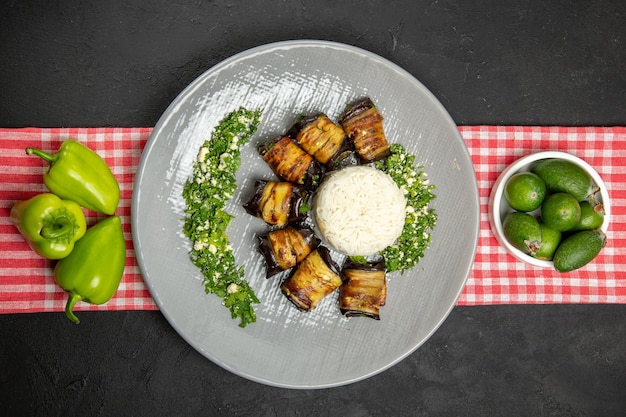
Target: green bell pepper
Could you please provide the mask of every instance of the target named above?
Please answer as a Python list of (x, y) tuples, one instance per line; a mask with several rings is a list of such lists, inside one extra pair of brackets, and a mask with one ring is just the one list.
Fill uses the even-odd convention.
[(32, 249), (41, 256), (50, 259), (63, 259), (72, 252), (76, 242), (86, 233), (86, 220), (81, 207), (75, 202), (62, 199), (52, 193), (43, 193), (35, 196), (28, 200), (16, 203), (11, 209), (9, 217)]
[(120, 195), (119, 185), (106, 162), (96, 153), (84, 145), (74, 140), (65, 140), (56, 154), (49, 154), (39, 149), (30, 147), (25, 149), (27, 154), (39, 156), (50, 164), (44, 176), (44, 183), (53, 193), (64, 199), (71, 200), (90, 210), (111, 215), (115, 212), (119, 203)]
[(98, 305), (103, 304), (111, 299), (117, 291), (124, 272), (126, 255), (126, 246), (119, 216), (112, 216), (104, 219), (88, 229), (84, 236), (77, 242), (71, 254), (57, 262), (54, 272), (55, 280), (59, 286), (70, 294), (66, 305), (65, 312), (68, 318), (75, 323), (79, 323), (78, 317), (74, 314), (73, 309), (76, 303), (80, 301)]

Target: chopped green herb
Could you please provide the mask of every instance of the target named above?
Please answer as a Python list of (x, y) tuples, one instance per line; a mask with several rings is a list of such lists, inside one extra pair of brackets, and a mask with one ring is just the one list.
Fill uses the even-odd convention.
[(244, 278), (244, 268), (236, 264), (232, 249), (226, 231), (233, 216), (225, 211), (225, 204), (232, 198), (236, 188), (235, 175), (241, 163), (240, 156), (240, 147), (247, 143), (259, 126), (261, 114), (260, 110), (252, 111), (241, 108), (227, 115), (215, 128), (210, 139), (206, 140), (200, 149), (193, 170), (192, 178), (188, 180), (183, 189), (183, 194), (186, 204), (186, 214), (183, 231), (193, 244), (190, 254), (190, 259), (201, 271), (206, 293), (212, 293), (223, 299), (223, 305), (230, 309), (232, 319), (240, 318), (240, 328), (256, 321), (256, 315), (252, 305), (260, 303), (253, 290)]
[(431, 191), (436, 187), (430, 184), (424, 172), (418, 172), (414, 166), (415, 156), (411, 155), (401, 144), (392, 144), (390, 148), (391, 154), (387, 159), (376, 163), (377, 167), (391, 176), (398, 186), (404, 193), (407, 200), (407, 206), (405, 224), (401, 235), (394, 244), (384, 249), (381, 253), (385, 260), (387, 272), (399, 271), (403, 273), (416, 265), (423, 256), (431, 241), (431, 231), (435, 226), (437, 218), (436, 212), (429, 207), (430, 202), (434, 200), (436, 196)]
[(355, 263), (362, 265), (367, 265), (368, 263), (367, 258), (363, 256), (350, 256), (349, 259)]
[(298, 210), (298, 214), (305, 215), (306, 215), (310, 212), (311, 208), (310, 202), (307, 199), (305, 202), (304, 200)]

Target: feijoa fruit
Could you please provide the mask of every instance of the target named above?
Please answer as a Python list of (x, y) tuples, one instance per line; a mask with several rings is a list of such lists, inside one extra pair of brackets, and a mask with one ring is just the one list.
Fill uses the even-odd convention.
[(508, 241), (516, 248), (529, 255), (534, 256), (541, 245), (541, 232), (539, 223), (535, 217), (527, 213), (519, 212), (511, 212), (504, 217), (503, 226), (503, 232)]

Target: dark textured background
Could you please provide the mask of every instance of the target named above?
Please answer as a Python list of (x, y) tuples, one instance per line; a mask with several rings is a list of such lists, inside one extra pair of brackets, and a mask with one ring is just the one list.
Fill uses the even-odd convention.
[[(153, 1), (49, 2), (42, 8), (35, 1), (0, 1), (0, 127), (153, 126), (176, 94), (208, 68), (235, 53), (273, 41), (304, 38), (333, 40), (362, 47), (393, 61), (412, 73), (437, 96), (458, 124), (599, 125), (626, 125), (626, 4), (622, 1), (324, 1)], [(159, 312), (84, 312), (80, 326), (71, 325), (62, 313), (0, 315), (0, 414), (8, 416), (326, 416), (621, 416), (626, 414), (626, 305), (458, 307), (430, 340), (407, 359), (378, 376), (344, 387), (320, 390), (287, 390), (259, 385), (226, 372), (200, 355), (179, 337)]]

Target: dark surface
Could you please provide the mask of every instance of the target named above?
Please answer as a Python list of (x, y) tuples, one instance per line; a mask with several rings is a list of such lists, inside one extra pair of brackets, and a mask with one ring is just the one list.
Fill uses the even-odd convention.
[[(301, 1), (232, 1), (188, 2), (145, 1), (59, 2), (42, 9), (24, 1), (0, 1), (0, 127), (42, 126), (153, 126), (170, 101), (199, 74), (230, 55), (267, 42), (301, 38), (334, 40), (362, 47), (387, 58), (411, 72), (437, 96), (458, 124), (626, 125), (626, 7), (623, 1), (365, 1)], [(0, 315), (0, 414), (10, 416), (162, 416), (169, 415), (282, 416), (621, 416), (626, 410), (626, 306), (551, 306), (457, 307), (436, 334), (414, 354), (382, 374), (345, 387), (320, 390), (286, 390), (259, 385), (226, 372), (197, 353), (177, 335), (159, 312), (113, 312), (83, 313), (80, 326), (71, 325), (62, 313)]]

